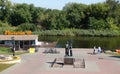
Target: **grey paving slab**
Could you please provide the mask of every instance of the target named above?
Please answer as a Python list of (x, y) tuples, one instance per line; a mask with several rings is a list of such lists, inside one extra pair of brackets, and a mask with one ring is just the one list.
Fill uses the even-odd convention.
[(42, 52), (46, 49), (44, 48), (40, 48), (38, 52), (33, 54), (27, 54), (21, 55), (22, 60), (21, 63), (16, 64), (13, 66), (7, 69), (0, 73), (1, 74), (57, 74), (55, 73), (60, 74), (81, 74), (79, 73), (84, 74), (119, 74), (120, 72), (120, 59), (118, 58), (109, 57), (111, 56), (103, 53), (101, 54), (92, 55), (87, 53), (91, 53), (92, 51), (92, 49), (85, 49), (77, 48), (73, 49), (73, 56), (78, 58), (84, 58), (85, 60), (85, 68), (75, 68), (71, 65), (64, 65), (63, 68), (52, 68), (50, 67), (50, 63), (48, 62), (52, 62), (55, 58), (64, 58), (64, 48), (57, 48), (58, 51), (60, 51), (60, 54), (45, 54)]

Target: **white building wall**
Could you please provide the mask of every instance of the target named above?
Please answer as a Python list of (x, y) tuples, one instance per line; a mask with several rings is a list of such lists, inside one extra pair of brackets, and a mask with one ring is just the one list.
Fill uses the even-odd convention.
[(35, 40), (35, 45), (38, 45), (38, 39)]

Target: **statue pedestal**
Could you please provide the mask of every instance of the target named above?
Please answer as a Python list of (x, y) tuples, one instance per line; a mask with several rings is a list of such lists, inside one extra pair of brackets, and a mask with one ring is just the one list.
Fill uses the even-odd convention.
[(64, 65), (73, 65), (74, 61), (74, 58), (71, 56), (65, 56), (64, 59)]

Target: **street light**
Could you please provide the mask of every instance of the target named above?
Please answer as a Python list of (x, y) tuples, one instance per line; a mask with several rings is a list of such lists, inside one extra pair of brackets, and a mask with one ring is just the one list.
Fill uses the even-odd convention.
[(15, 56), (15, 41), (14, 37), (11, 37), (12, 43), (12, 48), (13, 56)]

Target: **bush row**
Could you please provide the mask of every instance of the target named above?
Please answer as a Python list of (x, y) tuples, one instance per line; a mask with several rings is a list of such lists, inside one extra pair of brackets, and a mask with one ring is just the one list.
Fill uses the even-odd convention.
[(35, 31), (34, 34), (36, 34), (46, 36), (103, 36), (107, 37), (114, 36), (120, 36), (120, 31), (114, 30), (115, 31), (109, 30), (86, 30), (72, 29), (66, 29), (64, 30), (48, 30), (42, 31), (44, 30), (39, 31)]

